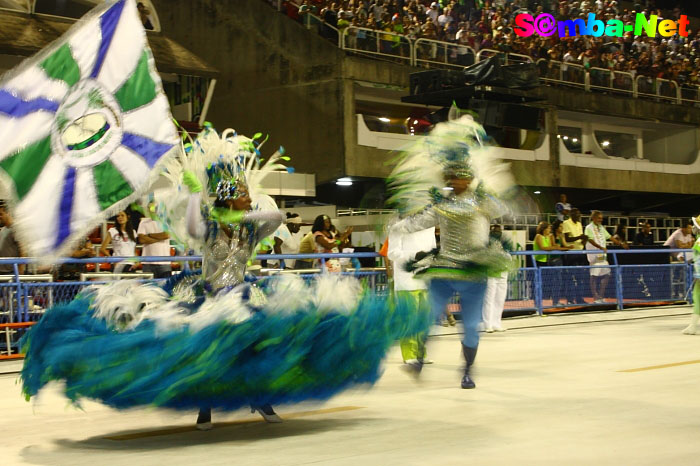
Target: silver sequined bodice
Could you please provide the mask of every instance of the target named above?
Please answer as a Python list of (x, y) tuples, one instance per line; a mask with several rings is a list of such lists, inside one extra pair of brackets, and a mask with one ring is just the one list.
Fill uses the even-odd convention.
[(207, 240), (205, 246), (203, 254), (203, 278), (212, 288), (214, 292), (229, 286), (234, 286), (243, 282), (248, 261), (252, 255), (255, 242), (248, 241), (251, 234), (245, 226), (239, 225), (232, 225), (230, 238), (220, 227), (217, 233)]
[(471, 191), (458, 196), (452, 196), (416, 215), (406, 218), (392, 227), (395, 231), (408, 233), (434, 226), (440, 227), (440, 247), (437, 256), (429, 256), (419, 262), (419, 267), (431, 267), (464, 269), (476, 264), (490, 268), (503, 268), (503, 264), (509, 263), (510, 258), (500, 245), (495, 245), (489, 243), (489, 228), (491, 219), (505, 214), (505, 206), (498, 200), (487, 197), (477, 198)]
[(437, 222), (440, 229), (440, 251), (433, 265), (439, 266), (458, 267), (467, 262), (474, 262), (476, 254), (488, 247), (490, 218), (484, 210), (478, 205), (473, 196), (461, 196), (442, 203), (434, 207), (437, 214)]

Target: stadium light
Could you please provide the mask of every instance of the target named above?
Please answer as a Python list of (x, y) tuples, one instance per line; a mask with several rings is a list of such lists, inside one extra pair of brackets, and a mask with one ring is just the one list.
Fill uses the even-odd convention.
[(377, 118), (381, 121), (385, 123), (388, 123), (392, 120), (388, 119), (390, 118), (382, 117)]
[(351, 178), (347, 177), (342, 177), (344, 178), (340, 178), (336, 181), (336, 185), (341, 186), (352, 186), (353, 182), (352, 182)]
[(610, 145), (610, 141), (603, 141), (602, 144), (603, 147), (608, 147)]
[(534, 194), (538, 194), (537, 195), (541, 194), (541, 191), (537, 190), (538, 191), (534, 191)]

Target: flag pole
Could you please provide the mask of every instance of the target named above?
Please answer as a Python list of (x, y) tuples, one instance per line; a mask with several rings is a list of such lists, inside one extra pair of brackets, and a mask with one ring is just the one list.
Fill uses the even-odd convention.
[(207, 92), (203, 106), (198, 123), (199, 127), (201, 128), (206, 120), (206, 118), (212, 98), (215, 87), (217, 80), (214, 78), (212, 78), (208, 87)]

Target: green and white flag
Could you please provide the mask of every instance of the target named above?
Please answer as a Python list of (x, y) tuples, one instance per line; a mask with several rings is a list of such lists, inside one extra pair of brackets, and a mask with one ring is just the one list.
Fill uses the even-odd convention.
[(79, 21), (60, 39), (0, 78), (0, 178), (9, 200), (15, 223), (15, 234), (31, 255), (48, 260), (69, 252), (72, 245), (107, 217), (114, 214), (143, 194), (157, 175), (160, 163), (180, 149), (179, 140), (134, 0), (117, 0), (100, 5)]

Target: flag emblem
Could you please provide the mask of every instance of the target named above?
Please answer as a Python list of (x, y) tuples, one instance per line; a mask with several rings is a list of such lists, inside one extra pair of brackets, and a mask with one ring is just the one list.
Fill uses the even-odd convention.
[(157, 174), (156, 165), (179, 149), (178, 137), (134, 0), (118, 0), (99, 6), (77, 23), (59, 40), (0, 79), (0, 174), (4, 187), (12, 202), (17, 237), (34, 256), (54, 256), (68, 252), (70, 246), (107, 217), (116, 213), (143, 193)]

